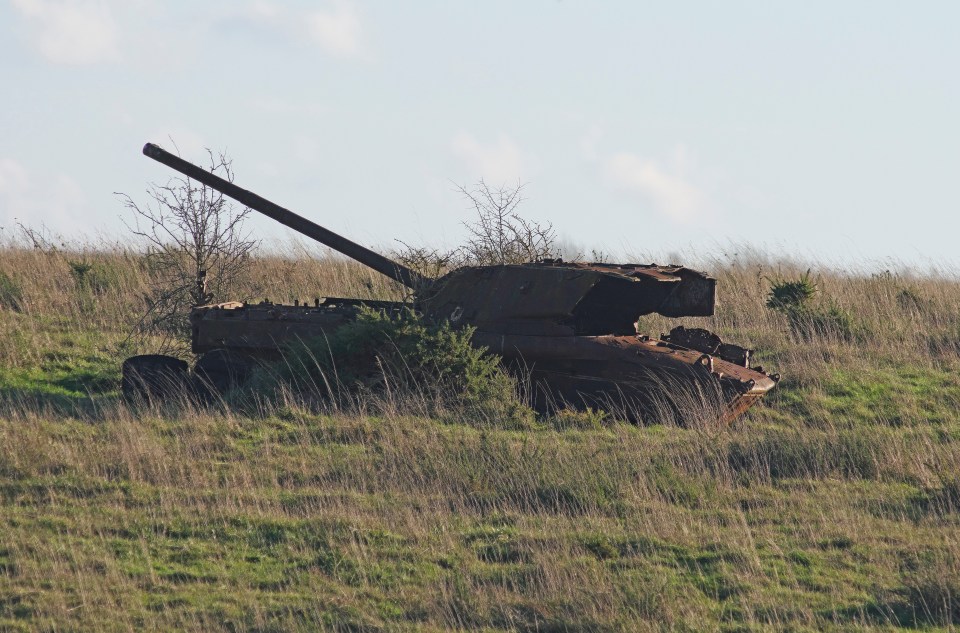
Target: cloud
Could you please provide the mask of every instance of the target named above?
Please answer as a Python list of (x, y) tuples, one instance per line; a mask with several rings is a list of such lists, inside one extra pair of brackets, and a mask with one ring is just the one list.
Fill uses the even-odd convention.
[(688, 223), (701, 218), (708, 209), (706, 195), (689, 179), (692, 166), (685, 150), (682, 146), (678, 146), (669, 160), (665, 162), (643, 158), (633, 153), (621, 152), (612, 155), (604, 161), (604, 173), (608, 181), (616, 188), (627, 193), (639, 195), (646, 201), (651, 203), (658, 212), (680, 223)]
[(24, 166), (11, 158), (0, 158), (0, 228), (11, 230), (17, 221), (34, 229), (44, 225), (55, 227), (65, 234), (77, 234), (90, 227), (82, 221), (87, 204), (81, 187), (74, 179), (64, 174), (56, 175), (39, 183)]
[(580, 140), (580, 152), (583, 159), (590, 162), (596, 162), (599, 158), (599, 146), (604, 134), (603, 128), (599, 125), (595, 124), (590, 126), (586, 132), (582, 136)]
[(330, 11), (314, 11), (307, 14), (305, 20), (307, 31), (312, 40), (319, 44), (325, 51), (337, 57), (348, 58), (364, 57), (366, 52), (363, 42), (363, 29), (358, 15), (352, 5), (340, 2)]
[(273, 43), (297, 41), (305, 41), (309, 44), (317, 46), (331, 56), (347, 59), (371, 59), (372, 55), (365, 36), (365, 31), (360, 14), (351, 0), (338, 0), (328, 1), (325, 8), (306, 10), (294, 8), (285, 3), (268, 0), (253, 0), (242, 5), (233, 6), (215, 20), (217, 26), (231, 30), (239, 29), (248, 35), (253, 34), (265, 42), (269, 38)]
[(271, 46), (297, 41), (318, 47), (331, 56), (354, 59), (372, 59), (361, 14), (353, 0), (329, 0), (324, 8), (299, 9), (275, 0), (260, 0), (212, 5), (198, 3), (188, 10), (189, 19), (184, 19), (183, 12), (160, 0), (11, 0), (12, 7), (24, 23), (29, 44), (51, 63), (77, 66), (121, 61), (135, 65), (170, 67), (185, 64), (208, 43), (212, 32), (218, 30)]
[(30, 23), (30, 41), (45, 58), (54, 63), (70, 65), (86, 65), (120, 60), (120, 53), (118, 43), (119, 30), (109, 5), (102, 0), (12, 0), (13, 7)]
[(269, 20), (276, 19), (280, 14), (280, 9), (275, 5), (265, 0), (256, 0), (246, 7), (246, 12), (251, 18), (258, 19), (264, 19)]
[(529, 168), (530, 159), (526, 158), (519, 145), (508, 136), (501, 133), (494, 142), (485, 144), (479, 141), (472, 135), (464, 131), (456, 133), (451, 143), (451, 150), (476, 177), (483, 178), (497, 184), (521, 180)]

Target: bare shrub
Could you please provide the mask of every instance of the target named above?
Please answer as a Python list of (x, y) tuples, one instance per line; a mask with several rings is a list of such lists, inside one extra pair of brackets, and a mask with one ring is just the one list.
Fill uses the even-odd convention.
[[(66, 248), (65, 242), (62, 236), (54, 234), (46, 225), (41, 223), (40, 227), (32, 227), (17, 221), (17, 225), (23, 242), (29, 243), (34, 250), (50, 254), (55, 254), (62, 248)], [(58, 242), (60, 247), (56, 246)]]
[[(246, 273), (252, 252), (258, 244), (242, 227), (251, 210), (247, 208), (238, 209), (222, 193), (184, 177), (173, 177), (165, 185), (149, 184), (147, 191), (150, 200), (144, 205), (137, 204), (128, 194), (118, 193), (124, 205), (133, 214), (133, 225), (128, 227), (147, 244), (146, 264), (154, 286), (145, 298), (148, 308), (136, 327), (142, 333), (163, 333), (165, 350), (180, 347), (188, 337), (188, 308), (226, 299)], [(208, 150), (208, 170), (232, 182), (234, 177), (230, 159), (223, 154)]]
[(435, 279), (458, 267), (465, 265), (460, 249), (446, 250), (412, 246), (401, 241), (403, 248), (392, 255), (399, 263), (416, 272), (426, 279)]
[(429, 278), (435, 278), (458, 267), (469, 266), (520, 264), (558, 257), (561, 250), (555, 231), (550, 223), (542, 224), (522, 217), (517, 209), (525, 199), (522, 195), (525, 185), (491, 187), (482, 179), (471, 186), (459, 185), (455, 188), (463, 196), (475, 213), (474, 220), (463, 223), (469, 235), (461, 246), (449, 250), (414, 247), (402, 242), (403, 249), (393, 254), (401, 263)]
[(464, 224), (470, 236), (460, 250), (465, 263), (476, 265), (499, 265), (525, 263), (554, 257), (556, 234), (551, 224), (543, 225), (524, 218), (517, 212), (517, 208), (524, 200), (523, 193), (524, 185), (491, 187), (481, 179), (473, 187), (459, 186), (458, 190), (472, 206), (476, 213), (476, 221)]

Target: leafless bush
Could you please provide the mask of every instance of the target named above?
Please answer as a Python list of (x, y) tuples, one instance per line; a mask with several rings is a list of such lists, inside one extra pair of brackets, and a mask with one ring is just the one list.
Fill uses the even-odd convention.
[(496, 188), (489, 187), (482, 179), (471, 187), (459, 186), (458, 191), (469, 201), (476, 213), (476, 220), (465, 224), (470, 236), (464, 245), (459, 249), (465, 263), (476, 265), (496, 265), (525, 263), (555, 257), (556, 234), (551, 224), (543, 225), (520, 216), (516, 208), (524, 201), (523, 194), (524, 185), (519, 183), (514, 187), (503, 186)]
[(429, 278), (435, 278), (457, 267), (527, 263), (557, 257), (560, 253), (557, 237), (551, 223), (543, 224), (522, 217), (517, 210), (524, 199), (523, 195), (524, 184), (494, 188), (481, 179), (471, 187), (460, 185), (456, 187), (476, 213), (473, 222), (463, 222), (469, 236), (462, 246), (449, 250), (416, 247), (400, 242), (404, 247), (393, 255), (404, 265)]
[(66, 245), (62, 236), (54, 235), (50, 229), (42, 223), (39, 228), (25, 225), (21, 222), (16, 223), (23, 241), (29, 244), (34, 250), (52, 254), (58, 252), (57, 242), (64, 249)]
[[(145, 298), (147, 309), (138, 325), (138, 331), (165, 334), (163, 348), (176, 348), (185, 340), (188, 329), (188, 310), (192, 307), (226, 299), (231, 289), (237, 286), (247, 269), (251, 254), (258, 243), (243, 230), (243, 222), (250, 212), (248, 208), (238, 209), (220, 192), (184, 177), (171, 178), (165, 185), (149, 184), (147, 191), (150, 200), (142, 207), (127, 194), (119, 193), (124, 205), (133, 214), (133, 225), (128, 227), (147, 244), (146, 262), (154, 282), (151, 291)], [(223, 154), (208, 150), (208, 170), (232, 182), (234, 177), (230, 159)]]
[(428, 279), (435, 279), (456, 268), (465, 265), (460, 249), (446, 250), (412, 246), (404, 242), (399, 241), (403, 248), (392, 255), (398, 262), (411, 269)]

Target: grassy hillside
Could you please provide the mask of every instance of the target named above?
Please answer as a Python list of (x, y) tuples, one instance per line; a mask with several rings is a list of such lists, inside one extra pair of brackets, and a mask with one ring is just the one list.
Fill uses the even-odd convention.
[[(759, 362), (785, 376), (778, 388), (746, 418), (727, 428), (691, 419), (687, 428), (659, 424), (637, 427), (592, 415), (543, 419), (530, 431), (511, 431), (427, 418), (402, 399), (318, 412), (290, 404), (255, 415), (178, 405), (132, 411), (117, 399), (118, 366), (125, 355), (148, 350), (156, 341), (128, 338), (151, 282), (139, 255), (117, 251), (46, 252), (6, 247), (0, 256), (0, 630), (498, 630), (537, 631), (693, 630), (953, 630), (960, 622), (960, 285), (946, 278), (811, 271), (821, 290), (816, 310), (832, 319), (825, 330), (806, 331), (764, 305), (771, 277), (797, 278), (804, 270), (758, 262), (711, 262), (706, 265), (719, 280), (720, 303), (715, 318), (681, 320), (760, 350)], [(285, 301), (325, 295), (384, 297), (396, 292), (373, 273), (338, 260), (311, 261), (302, 256), (258, 260), (240, 296)], [(647, 316), (640, 324), (651, 335), (666, 331), (677, 322)]]

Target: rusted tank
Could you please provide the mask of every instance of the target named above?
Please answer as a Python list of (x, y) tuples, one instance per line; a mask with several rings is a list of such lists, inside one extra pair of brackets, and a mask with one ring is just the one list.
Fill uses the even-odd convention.
[[(528, 380), (532, 400), (540, 409), (563, 406), (615, 408), (640, 419), (652, 410), (679, 402), (681, 394), (718, 404), (720, 418), (733, 421), (775, 385), (780, 377), (751, 366), (751, 350), (725, 342), (707, 330), (678, 327), (656, 339), (636, 332), (639, 317), (654, 313), (669, 317), (702, 317), (714, 314), (716, 279), (686, 267), (632, 264), (574, 263), (551, 260), (514, 265), (463, 267), (436, 279), (427, 279), (416, 272), (148, 143), (142, 153), (232, 198), (241, 203), (380, 272), (413, 290), (412, 307), (429, 319), (474, 328), (473, 342), (500, 356), (506, 364)], [(280, 357), (285, 345), (325, 334), (354, 319), (361, 305), (398, 312), (405, 304), (342, 298), (326, 298), (293, 305), (233, 302), (194, 308), (191, 314), (193, 352), (200, 355), (193, 372), (205, 383), (220, 389), (242, 381), (246, 370), (254, 361)], [(131, 394), (144, 393), (134, 387), (143, 382), (136, 357), (125, 362), (125, 382)]]

